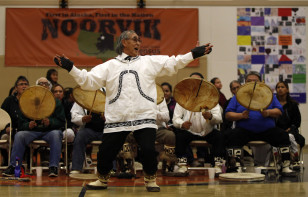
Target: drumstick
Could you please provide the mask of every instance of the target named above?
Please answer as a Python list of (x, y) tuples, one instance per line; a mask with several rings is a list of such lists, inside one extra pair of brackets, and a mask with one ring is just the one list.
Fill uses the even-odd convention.
[(39, 104), (37, 112), (39, 112), (41, 105), (43, 102), (46, 96), (47, 91), (45, 91), (45, 93), (42, 99)]
[[(197, 98), (202, 84), (203, 80), (201, 78), (198, 90), (195, 98)], [(189, 119), (189, 123), (191, 119), (193, 113), (192, 112)]]
[(98, 89), (97, 91), (96, 89), (94, 97), (90, 111), (89, 115), (91, 115), (94, 104), (96, 97)]
[(252, 95), (249, 102), (248, 109), (249, 111), (250, 109), (250, 107), (254, 93), (257, 82), (255, 80), (255, 83), (252, 91)]

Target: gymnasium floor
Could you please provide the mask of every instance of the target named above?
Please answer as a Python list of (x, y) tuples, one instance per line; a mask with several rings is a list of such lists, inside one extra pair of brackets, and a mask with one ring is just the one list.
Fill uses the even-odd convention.
[[(0, 193), (1, 197), (32, 196), (30, 197), (67, 196), (93, 197), (100, 196), (123, 196), (128, 197), (132, 196), (136, 197), (149, 196), (171, 197), (176, 196), (225, 196), (229, 197), (240, 196), (251, 197), (258, 196), (285, 197), (283, 196), (294, 197), (308, 196), (308, 179), (307, 170), (302, 170), (297, 177), (270, 177), (266, 176), (265, 181), (257, 182), (226, 182), (222, 181), (217, 178), (209, 180), (207, 171), (201, 170), (190, 171), (189, 177), (164, 177), (159, 174), (157, 181), (161, 188), (161, 192), (157, 193), (151, 193), (147, 192), (143, 184), (143, 179), (141, 171), (137, 173), (137, 178), (127, 179), (111, 178), (108, 189), (106, 190), (86, 190), (83, 186), (91, 180), (78, 180), (66, 176), (64, 171), (60, 171), (60, 176), (56, 178), (48, 178), (48, 171), (44, 171), (42, 177), (32, 176), (30, 182), (23, 182), (12, 180), (0, 180)], [(308, 148), (304, 148), (304, 167), (308, 170)]]

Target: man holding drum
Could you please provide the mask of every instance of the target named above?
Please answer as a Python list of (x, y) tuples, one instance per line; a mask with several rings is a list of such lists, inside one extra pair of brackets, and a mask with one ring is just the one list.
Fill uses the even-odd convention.
[[(239, 96), (240, 89), (238, 90), (237, 95), (234, 96), (229, 103), (228, 107), (226, 109), (226, 119), (230, 121), (236, 121), (236, 127), (228, 135), (227, 144), (229, 156), (233, 156), (238, 157), (241, 155), (241, 147), (245, 145), (250, 141), (260, 140), (265, 141), (274, 146), (279, 147), (282, 159), (282, 173), (287, 175), (293, 172), (289, 169), (290, 163), (290, 154), (289, 149), (290, 143), (288, 133), (279, 128), (275, 127), (275, 119), (281, 115), (283, 110), (281, 105), (275, 96), (273, 97), (267, 108), (263, 109), (255, 110), (250, 110), (254, 107), (250, 103), (258, 103), (256, 101), (258, 97), (261, 93), (257, 91), (259, 83), (261, 80), (260, 73), (252, 71), (246, 75), (245, 82), (246, 84), (241, 87), (242, 88), (249, 82), (255, 82), (251, 97), (249, 105), (245, 107), (238, 102), (243, 102)], [(260, 103), (266, 100), (265, 98), (259, 100)], [(268, 96), (272, 96), (271, 90)]]
[[(55, 99), (55, 108), (52, 114), (48, 117), (41, 120), (36, 121), (26, 117), (24, 117), (28, 114), (20, 114), (19, 118), (18, 127), (18, 131), (15, 136), (11, 156), (10, 165), (2, 174), (5, 176), (13, 176), (17, 157), (22, 161), (27, 144), (28, 145), (35, 140), (41, 139), (46, 141), (50, 146), (49, 177), (58, 177), (58, 168), (61, 155), (61, 151), (63, 134), (61, 128), (65, 128), (65, 117), (64, 108), (61, 102), (57, 99)], [(48, 88), (48, 93), (52, 84), (44, 77), (42, 77), (37, 80), (36, 84), (45, 87), (40, 89)], [(49, 103), (44, 102), (44, 98), (46, 102), (48, 96), (44, 96), (42, 100), (35, 99), (37, 104), (42, 104), (38, 108), (44, 108), (41, 106), (43, 103), (46, 107)], [(20, 102), (21, 108), (22, 110), (22, 105)], [(52, 95), (51, 91), (49, 95)], [(54, 99), (53, 95), (51, 99)], [(32, 108), (33, 112), (35, 110)]]
[(143, 160), (144, 180), (146, 188), (149, 192), (157, 192), (161, 190), (156, 183), (156, 178), (157, 164), (155, 146), (156, 131), (157, 127), (156, 122), (157, 113), (156, 106), (156, 89), (155, 78), (162, 76), (175, 74), (179, 69), (183, 68), (190, 63), (194, 59), (210, 53), (212, 45), (208, 44), (194, 48), (188, 54), (168, 57), (163, 55), (153, 56), (139, 56), (139, 52), (141, 41), (138, 35), (132, 30), (122, 32), (117, 43), (116, 51), (119, 55), (114, 59), (108, 61), (93, 68), (91, 71), (81, 70), (75, 67), (73, 62), (64, 56), (56, 56), (54, 60), (56, 64), (69, 71), (69, 73), (83, 89), (92, 90), (96, 90), (102, 87), (106, 87), (106, 99), (105, 116), (106, 120), (102, 144), (100, 145), (98, 155), (98, 180), (87, 185), (88, 189), (106, 189), (112, 167), (112, 163), (118, 153), (122, 147), (128, 134), (132, 131), (137, 142), (140, 147)]

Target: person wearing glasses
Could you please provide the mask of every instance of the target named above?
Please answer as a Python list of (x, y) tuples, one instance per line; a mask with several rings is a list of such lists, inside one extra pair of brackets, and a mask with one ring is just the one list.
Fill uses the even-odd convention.
[[(45, 140), (50, 146), (49, 172), (49, 177), (58, 177), (58, 168), (61, 155), (62, 142), (63, 136), (61, 128), (65, 127), (65, 117), (64, 108), (61, 102), (56, 98), (56, 104), (54, 112), (49, 117), (42, 120), (36, 121), (27, 118), (20, 112), (18, 116), (18, 131), (15, 136), (12, 151), (10, 163), (9, 167), (1, 174), (7, 176), (14, 176), (14, 172), (16, 163), (16, 157), (18, 157), (22, 162), (24, 154), (26, 148), (32, 141), (40, 139)], [(36, 84), (44, 87), (50, 90), (51, 88), (51, 83), (44, 77), (40, 77), (36, 82)]]
[[(246, 108), (241, 105), (237, 100), (236, 95), (233, 96), (226, 109), (226, 113), (225, 115), (227, 120), (236, 122), (236, 126), (231, 133), (228, 133), (226, 147), (230, 158), (236, 158), (238, 162), (241, 161), (242, 149), (237, 147), (242, 147), (250, 141), (260, 140), (267, 142), (271, 145), (279, 148), (280, 153), (282, 161), (282, 175), (293, 176), (293, 172), (290, 168), (290, 142), (289, 137), (287, 132), (280, 128), (276, 127), (275, 119), (282, 115), (283, 109), (277, 98), (274, 96), (270, 105), (265, 109), (261, 111), (253, 111)], [(245, 78), (245, 83), (252, 82), (261, 82), (261, 77), (259, 73), (254, 71), (250, 71)], [(239, 166), (229, 165), (227, 171), (236, 171)], [(228, 162), (233, 164), (235, 162)]]
[(155, 78), (163, 76), (170, 76), (177, 73), (178, 69), (182, 69), (196, 58), (203, 56), (211, 52), (212, 45), (208, 44), (196, 47), (186, 54), (177, 56), (155, 55), (140, 56), (139, 52), (141, 45), (140, 37), (132, 29), (122, 32), (117, 42), (116, 50), (118, 56), (106, 62), (96, 66), (88, 72), (85, 69), (81, 70), (75, 67), (73, 62), (64, 56), (57, 55), (54, 60), (57, 65), (69, 71), (69, 73), (82, 88), (88, 90), (96, 90), (102, 87), (106, 87), (106, 95), (105, 116), (106, 120), (102, 144), (100, 145), (98, 155), (98, 180), (87, 185), (87, 189), (106, 189), (112, 167), (112, 163), (118, 153), (122, 147), (128, 134), (132, 131), (137, 142), (140, 147), (144, 174), (144, 180), (147, 191), (152, 192), (159, 192), (160, 188), (156, 183), (157, 159), (156, 160), (157, 153), (155, 150), (157, 106), (156, 104), (157, 98)]
[[(29, 87), (29, 83), (28, 79), (24, 76), (19, 76), (15, 82), (14, 86), (16, 90), (16, 93), (9, 96), (4, 100), (1, 106), (2, 109), (6, 111), (9, 115), (11, 119), (12, 123), (12, 139), (13, 139), (17, 131), (18, 127), (18, 115), (20, 110), (19, 103), (19, 99), (24, 90)], [(7, 166), (8, 164), (8, 148), (10, 148), (6, 145), (2, 145), (0, 146), (1, 150), (1, 153), (3, 157), (3, 161), (2, 166)], [(0, 133), (1, 140), (5, 140), (9, 139), (9, 134), (10, 128), (9, 130), (9, 125), (7, 125), (4, 130), (3, 129)]]

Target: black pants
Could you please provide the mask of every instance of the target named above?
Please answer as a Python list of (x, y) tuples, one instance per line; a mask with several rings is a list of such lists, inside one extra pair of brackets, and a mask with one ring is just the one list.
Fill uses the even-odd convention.
[[(102, 139), (102, 143), (99, 147), (99, 151), (97, 154), (98, 163), (97, 164), (97, 169), (100, 174), (104, 175), (108, 174), (113, 167), (113, 160), (115, 160), (117, 155), (121, 149), (125, 141), (127, 136), (131, 131), (121, 131), (123, 132), (108, 133), (104, 133)], [(156, 129), (152, 128), (146, 128), (144, 129), (137, 130), (133, 133), (137, 143), (140, 148), (140, 153), (141, 161), (143, 165), (143, 169), (146, 174), (150, 175), (154, 175), (157, 170), (157, 160), (156, 158), (158, 154), (155, 149)]]
[(227, 140), (227, 147), (241, 147), (245, 145), (250, 141), (264, 141), (272, 145), (272, 146), (279, 147), (290, 146), (290, 142), (288, 133), (281, 129), (277, 127), (275, 127), (260, 133), (256, 133), (246, 130), (242, 128), (236, 128), (228, 132), (226, 142)]
[(215, 157), (224, 157), (225, 155), (224, 138), (221, 132), (215, 129), (212, 129), (214, 130), (205, 136), (201, 136), (195, 135), (185, 130), (177, 130), (176, 133), (176, 153), (177, 157), (182, 157), (185, 155), (187, 146), (189, 146), (189, 143), (194, 140), (202, 140), (206, 141), (210, 144), (212, 145), (213, 155)]

